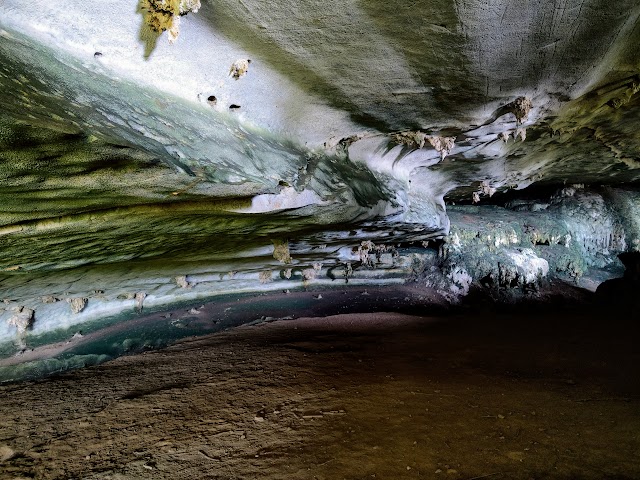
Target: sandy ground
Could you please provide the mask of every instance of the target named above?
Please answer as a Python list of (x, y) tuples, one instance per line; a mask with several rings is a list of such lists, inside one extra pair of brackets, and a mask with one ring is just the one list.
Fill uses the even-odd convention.
[(408, 479), (415, 478), (456, 479), (640, 479), (640, 354), (637, 349), (638, 327), (624, 319), (576, 313), (536, 314), (466, 314), (442, 319), (381, 312), (288, 320), (238, 328), (202, 338), (186, 340), (165, 350), (121, 358), (105, 364), (39, 381), (0, 386), (0, 478), (54, 479)]

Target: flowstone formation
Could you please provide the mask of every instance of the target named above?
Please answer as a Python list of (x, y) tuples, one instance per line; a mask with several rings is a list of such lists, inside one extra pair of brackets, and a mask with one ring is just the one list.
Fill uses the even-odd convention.
[[(80, 3), (71, 9), (59, 2), (6, 0), (0, 6), (0, 303), (0, 366), (47, 344), (83, 341), (94, 332), (113, 327), (174, 306), (184, 307), (184, 318), (166, 318), (166, 325), (191, 335), (203, 301), (229, 294), (413, 283), (453, 304), (479, 289), (502, 302), (543, 295), (560, 282), (594, 292), (600, 283), (625, 274), (617, 255), (640, 251), (639, 219), (640, 145), (640, 7), (635, 0), (621, 0), (613, 9), (606, 0), (592, 0), (586, 5), (548, 0), (525, 6), (507, 0), (494, 2), (429, 0), (419, 9), (406, 1), (232, 1), (142, 0), (137, 11), (125, 0)], [(133, 343), (126, 333), (116, 351), (130, 351)], [(77, 360), (81, 364), (105, 360), (114, 352)], [(170, 42), (154, 42), (166, 30)], [(141, 342), (152, 349), (157, 338)]]
[(640, 236), (639, 223), (628, 211), (640, 211), (640, 192), (633, 190), (608, 188), (601, 191), (590, 191), (579, 186), (563, 188), (549, 198), (507, 201), (504, 206), (451, 206), (448, 211), (453, 223), (450, 232), (438, 246), (437, 258), (424, 266), (422, 275), (427, 285), (432, 286), (453, 302), (460, 301), (472, 287), (484, 289), (499, 299), (512, 301), (527, 295), (534, 297), (554, 279), (594, 292), (601, 282), (624, 275), (625, 269), (618, 256), (629, 250), (636, 251)]

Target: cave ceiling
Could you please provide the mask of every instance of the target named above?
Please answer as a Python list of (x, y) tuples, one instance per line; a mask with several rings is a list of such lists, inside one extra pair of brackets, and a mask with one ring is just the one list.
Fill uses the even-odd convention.
[(27, 282), (19, 273), (52, 271), (141, 260), (175, 262), (225, 261), (222, 272), (264, 268), (252, 258), (272, 259), (275, 244), (288, 241), (306, 263), (347, 260), (362, 241), (420, 241), (448, 235), (452, 223), (448, 212), (453, 204), (484, 203), (534, 187), (555, 188), (570, 185), (635, 186), (640, 178), (640, 5), (637, 0), (555, 0), (529, 1), (485, 0), (371, 1), (250, 0), (65, 2), (6, 0), (0, 2), (0, 235), (2, 239), (0, 266), (11, 282)]

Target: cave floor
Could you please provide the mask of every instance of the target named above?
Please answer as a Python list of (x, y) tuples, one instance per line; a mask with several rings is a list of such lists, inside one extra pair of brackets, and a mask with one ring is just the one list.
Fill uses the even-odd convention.
[(640, 478), (640, 353), (636, 347), (639, 329), (630, 318), (566, 311), (544, 314), (531, 310), (522, 314), (467, 311), (446, 317), (423, 317), (384, 312), (284, 320), (233, 329), (206, 337), (185, 340), (164, 350), (117, 358), (112, 362), (37, 381), (0, 386), (0, 478), (77, 479), (257, 479), (399, 479), (403, 478), (490, 479), (625, 479)]

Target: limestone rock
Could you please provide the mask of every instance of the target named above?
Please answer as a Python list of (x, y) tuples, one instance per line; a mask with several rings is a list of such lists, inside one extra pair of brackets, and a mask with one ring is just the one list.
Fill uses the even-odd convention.
[(529, 98), (525, 97), (519, 97), (509, 105), (508, 108), (515, 116), (518, 124), (522, 124), (524, 120), (526, 120), (533, 106), (532, 102)]
[(186, 276), (175, 276), (174, 280), (177, 286), (181, 288), (185, 288), (185, 289), (193, 287), (192, 283), (188, 281)]
[(431, 136), (427, 136), (427, 141), (441, 154), (441, 159), (444, 160), (447, 155), (449, 155), (455, 144), (455, 137), (447, 137)]
[[(406, 2), (310, 2), (245, 0), (212, 2), (202, 10), (199, 0), (162, 0), (82, 2), (3, 0), (0, 4), (0, 200), (2, 204), (0, 267), (4, 296), (16, 299), (3, 310), (5, 322), (15, 305), (44, 305), (37, 329), (39, 334), (111, 315), (134, 315), (145, 303), (144, 292), (154, 292), (154, 308), (211, 293), (276, 289), (281, 278), (309, 281), (326, 271), (327, 278), (372, 284), (431, 276), (436, 287), (452, 295), (477, 286), (493, 291), (526, 292), (549, 277), (582, 285), (620, 272), (619, 253), (640, 249), (640, 159), (640, 93), (637, 0), (592, 0), (583, 8), (559, 8), (556, 0), (533, 2), (494, 1), (422, 2), (418, 8)], [(74, 316), (46, 294), (69, 291), (89, 297), (97, 306)], [(189, 41), (175, 42), (181, 28), (189, 26)], [(5, 328), (1, 340), (15, 342), (13, 328)], [(79, 297), (70, 308), (79, 313), (87, 304)], [(385, 245), (400, 245), (400, 262)], [(165, 30), (173, 45), (155, 41)], [(102, 298), (90, 293), (98, 288), (111, 292)], [(182, 17), (198, 10), (197, 22)], [(295, 260), (285, 239), (295, 242)], [(564, 189), (551, 199), (547, 189)], [(188, 278), (199, 279), (197, 292)]]
[(71, 310), (73, 314), (77, 314), (83, 311), (86, 306), (88, 302), (88, 299), (83, 297), (76, 297), (72, 298), (68, 298), (67, 301), (70, 304)]
[(169, 39), (169, 43), (174, 43), (177, 39), (179, 35), (180, 21), (180, 17), (190, 12), (196, 13), (199, 9), (201, 5), (200, 0), (141, 0), (141, 8), (145, 13), (145, 21), (150, 28), (158, 34), (168, 30)]
[(236, 80), (238, 80), (245, 75), (248, 71), (251, 60), (249, 59), (238, 59), (232, 64), (228, 75), (232, 76)]
[(289, 264), (293, 261), (292, 260), (289, 249), (289, 242), (286, 240), (271, 240), (274, 246), (273, 257), (282, 263)]
[(27, 330), (31, 328), (34, 320), (34, 311), (35, 310), (22, 306), (12, 308), (13, 314), (8, 320), (8, 324), (17, 328), (19, 335), (23, 335)]
[(272, 271), (270, 270), (266, 270), (259, 273), (259, 279), (260, 283), (264, 284), (269, 283), (273, 281), (272, 276)]
[(144, 301), (147, 296), (148, 295), (144, 292), (137, 292), (134, 297), (134, 298), (136, 304), (136, 308), (139, 312), (143, 310), (143, 305)]

